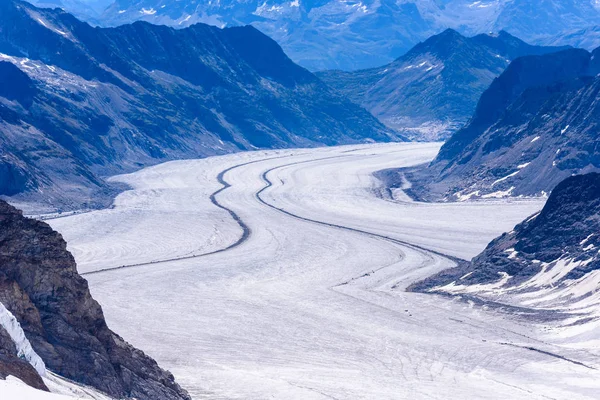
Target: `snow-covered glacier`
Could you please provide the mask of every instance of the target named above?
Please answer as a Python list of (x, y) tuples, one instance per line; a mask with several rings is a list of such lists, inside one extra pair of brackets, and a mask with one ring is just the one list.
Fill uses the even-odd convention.
[(542, 200), (521, 199), (442, 203), (414, 203), (402, 195), (380, 196), (381, 183), (372, 175), (376, 171), (430, 162), (441, 145), (408, 143), (249, 152), (203, 159), (170, 162), (111, 179), (128, 184), (132, 188), (117, 197), (113, 208), (48, 220), (66, 239), (94, 295), (103, 306), (109, 326), (171, 371), (194, 398), (226, 399), (498, 399), (595, 399), (600, 388), (599, 364), (593, 350), (553, 343), (540, 327), (500, 310), (437, 295), (406, 292), (408, 285), (452, 266), (457, 258), (468, 259), (479, 253), (492, 239), (542, 208)]

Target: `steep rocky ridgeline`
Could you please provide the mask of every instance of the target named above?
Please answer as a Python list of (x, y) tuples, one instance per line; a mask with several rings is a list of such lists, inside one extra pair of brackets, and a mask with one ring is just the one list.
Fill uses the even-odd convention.
[[(314, 71), (330, 69), (354, 70), (375, 67), (391, 62), (421, 41), (448, 28), (457, 29), (461, 34), (472, 35), (505, 30), (529, 42), (542, 43), (550, 42), (558, 33), (582, 29), (600, 25), (600, 4), (591, 0), (484, 0), (475, 2), (471, 0), (402, 0), (372, 0), (350, 1), (316, 0), (270, 0), (222, 1), (202, 0), (195, 1), (157, 0), (31, 0), (37, 4), (63, 7), (91, 23), (106, 26), (115, 26), (139, 20), (181, 28), (199, 22), (220, 26), (230, 26), (251, 24), (280, 43), (293, 60)], [(570, 44), (567, 38), (559, 44)]]
[(565, 51), (539, 56), (528, 56), (517, 59), (491, 85), (483, 94), (469, 123), (450, 138), (441, 149), (437, 157), (428, 167), (409, 173), (409, 180), (421, 182), (411, 190), (416, 197), (432, 200), (459, 201), (478, 198), (498, 198), (512, 196), (543, 196), (550, 192), (556, 184), (571, 175), (599, 170), (600, 161), (598, 127), (600, 116), (598, 101), (600, 62), (596, 56), (584, 50), (571, 49)]
[[(100, 305), (91, 297), (86, 280), (77, 273), (75, 261), (66, 248), (66, 244), (60, 235), (43, 222), (23, 217), (21, 212), (0, 200), (0, 301), (17, 319), (36, 353), (41, 357), (48, 369), (64, 377), (95, 388), (115, 398), (123, 398), (179, 400), (191, 398), (179, 387), (170, 373), (160, 368), (156, 362), (139, 350), (134, 348), (107, 327)], [(3, 368), (5, 361), (15, 354), (15, 349), (6, 337), (6, 332), (0, 328), (0, 375), (6, 375)], [(21, 375), (33, 374), (31, 370), (23, 363), (24, 371)], [(16, 363), (8, 373), (15, 376)], [(30, 375), (29, 382), (37, 382)]]
[(322, 80), (371, 112), (385, 124), (416, 140), (443, 140), (464, 125), (472, 115), (481, 95), (498, 75), (502, 73), (512, 60), (525, 55), (534, 55), (555, 52), (566, 48), (533, 46), (503, 31), (496, 35), (480, 35), (468, 38), (453, 30), (447, 30), (417, 45), (406, 54), (393, 62), (378, 68), (349, 72), (336, 70), (317, 73)]
[(553, 191), (542, 211), (516, 226), (513, 231), (504, 234), (490, 243), (484, 251), (469, 263), (455, 269), (446, 271), (413, 286), (413, 290), (472, 296), (505, 304), (542, 310), (559, 310), (579, 319), (598, 318), (600, 274), (600, 173), (591, 173), (570, 177), (560, 183)]
[(196, 157), (262, 148), (301, 147), (399, 139), (369, 113), (326, 86), (312, 74), (292, 62), (276, 43), (252, 27), (221, 29), (201, 24), (180, 30), (141, 22), (108, 29), (93, 28), (61, 10), (39, 9), (20, 1), (0, 0), (0, 88), (0, 195), (15, 195), (45, 202), (48, 208), (69, 208), (102, 206), (108, 203), (113, 193), (101, 177), (124, 172), (171, 159)]

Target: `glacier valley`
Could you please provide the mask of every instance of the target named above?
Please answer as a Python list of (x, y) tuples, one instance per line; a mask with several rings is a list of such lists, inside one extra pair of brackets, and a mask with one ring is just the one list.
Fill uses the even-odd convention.
[(488, 242), (543, 207), (543, 199), (496, 199), (456, 203), (414, 203), (398, 189), (387, 191), (373, 173), (387, 169), (413, 166), (431, 161), (442, 145), (435, 143), (397, 143), (306, 149), (255, 151), (195, 160), (173, 161), (111, 178), (132, 188), (119, 195), (110, 209), (50, 218), (46, 221), (64, 236), (95, 298), (102, 304), (109, 326), (171, 371), (194, 399), (447, 399), (471, 398), (484, 399), (594, 399), (600, 389), (598, 352), (574, 340), (550, 321), (531, 322), (500, 307), (470, 302), (458, 297), (408, 292), (408, 286), (480, 253)]

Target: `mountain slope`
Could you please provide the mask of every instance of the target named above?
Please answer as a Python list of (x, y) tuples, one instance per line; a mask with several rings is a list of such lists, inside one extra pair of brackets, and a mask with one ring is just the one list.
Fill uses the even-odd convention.
[(542, 195), (549, 192), (560, 181), (573, 174), (595, 171), (600, 167), (597, 128), (600, 121), (600, 111), (597, 100), (600, 87), (600, 65), (598, 58), (584, 50), (573, 49), (557, 53), (520, 58), (513, 62), (482, 96), (473, 117), (467, 126), (455, 133), (441, 149), (437, 157), (427, 168), (411, 174), (410, 179), (424, 183), (415, 186), (414, 193), (419, 197), (431, 199), (462, 200), (480, 197), (503, 197), (511, 195)]
[(599, 47), (600, 47), (600, 26), (594, 26), (581, 29), (579, 29), (563, 32), (543, 40), (544, 43), (548, 45), (561, 45), (567, 43), (575, 47), (585, 49), (591, 51)]
[(272, 1), (252, 0), (243, 2), (202, 0), (197, 2), (150, 0), (120, 0), (114, 2), (101, 16), (89, 18), (90, 22), (110, 26), (140, 20), (180, 27), (199, 22), (208, 23), (219, 26), (230, 26), (251, 24), (280, 43), (296, 62), (312, 70), (339, 68), (348, 69), (364, 68), (389, 62), (393, 57), (401, 54), (420, 40), (436, 32), (432, 23), (423, 19), (417, 5), (413, 2), (398, 2), (389, 0), (357, 2), (320, 1), (299, 1), (276, 0)]
[(527, 38), (529, 40), (539, 40), (554, 35), (559, 31), (564, 31), (597, 25), (600, 21), (600, 6), (596, 1), (590, 0), (513, 0), (505, 2), (494, 23), (494, 27), (510, 27), (510, 31), (519, 37)]
[(159, 367), (156, 362), (127, 343), (108, 328), (99, 304), (91, 297), (86, 280), (78, 275), (74, 259), (66, 249), (66, 244), (60, 235), (43, 222), (26, 218), (16, 209), (0, 200), (0, 301), (17, 319), (36, 353), (42, 358), (47, 368), (62, 376), (96, 388), (115, 398), (132, 397), (140, 399), (187, 399), (191, 398), (174, 381), (173, 376)]
[(597, 289), (600, 284), (600, 255), (598, 251), (600, 224), (600, 173), (591, 173), (567, 178), (554, 189), (545, 206), (540, 213), (529, 218), (514, 229), (491, 242), (484, 251), (465, 266), (444, 272), (417, 285), (413, 289), (452, 294), (470, 295), (516, 306), (545, 310), (559, 310), (569, 314), (576, 320), (597, 319), (600, 300)]
[(327, 71), (316, 74), (326, 83), (370, 111), (388, 126), (401, 130), (405, 135), (417, 139), (435, 140), (444, 139), (466, 122), (474, 112), (478, 99), (496, 77), (507, 67), (511, 60), (524, 55), (543, 54), (560, 50), (565, 48), (532, 46), (502, 31), (497, 36), (483, 35), (467, 38), (452, 30), (447, 30), (417, 45), (406, 54), (390, 64), (377, 68), (353, 72)]
[[(448, 28), (469, 36), (484, 33), (506, 30), (529, 42), (540, 43), (559, 33), (600, 25), (600, 6), (591, 0), (486, 0), (475, 2), (471, 0), (363, 0), (359, 1), (305, 0), (253, 0), (241, 1), (221, 0), (178, 1), (170, 0), (115, 0), (102, 14), (74, 0), (62, 0), (62, 6), (92, 23), (107, 26), (115, 26), (140, 20), (177, 27), (184, 27), (199, 22), (220, 26), (229, 26), (251, 24), (277, 41), (294, 60), (312, 70), (339, 69), (347, 71), (375, 67), (391, 62), (421, 41)], [(45, 4), (59, 0), (33, 0)]]
[(112, 192), (100, 177), (171, 159), (206, 156), (239, 150), (326, 145), (390, 140), (389, 131), (367, 112), (327, 87), (311, 73), (290, 61), (277, 44), (252, 27), (221, 29), (200, 24), (180, 30), (140, 22), (111, 29), (93, 28), (62, 11), (41, 9), (17, 1), (0, 0), (0, 58), (5, 78), (15, 84), (0, 90), (0, 118), (2, 151), (0, 155), (1, 195), (26, 193), (41, 197), (52, 207), (71, 207), (104, 205)]

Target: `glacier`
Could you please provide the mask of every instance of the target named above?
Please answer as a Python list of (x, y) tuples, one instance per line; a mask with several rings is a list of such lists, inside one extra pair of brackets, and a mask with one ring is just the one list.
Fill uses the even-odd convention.
[(439, 152), (439, 143), (394, 143), (306, 149), (255, 151), (195, 160), (174, 161), (111, 178), (132, 188), (117, 197), (112, 208), (47, 220), (64, 236), (95, 298), (102, 304), (109, 326), (173, 372), (179, 382), (196, 399), (411, 399), (430, 398), (593, 399), (600, 388), (597, 351), (546, 334), (540, 323), (531, 323), (502, 309), (435, 294), (412, 293), (406, 290), (411, 284), (478, 254), (492, 239), (542, 208), (544, 199), (492, 199), (451, 203), (418, 203), (404, 196), (381, 196), (381, 182), (372, 175), (377, 171), (427, 163)]

